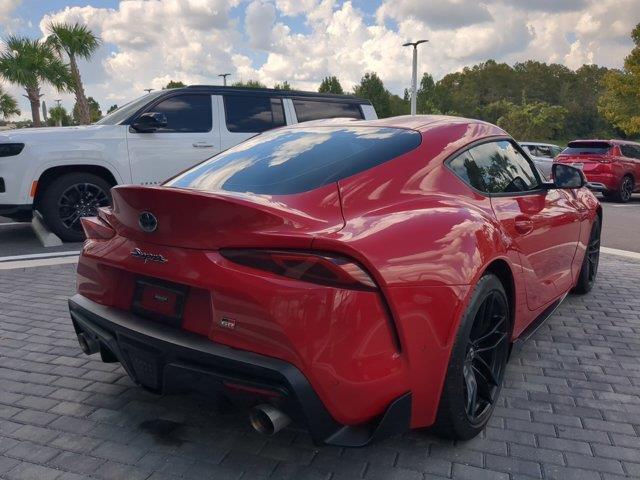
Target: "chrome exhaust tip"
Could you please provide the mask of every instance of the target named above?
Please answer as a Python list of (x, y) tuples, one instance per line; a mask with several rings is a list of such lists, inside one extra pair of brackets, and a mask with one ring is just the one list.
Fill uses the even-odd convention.
[(99, 342), (90, 336), (85, 333), (81, 333), (77, 335), (78, 342), (82, 351), (87, 355), (98, 353), (100, 350), (100, 346)]
[(251, 409), (249, 417), (252, 427), (259, 433), (269, 436), (275, 435), (278, 432), (287, 426), (292, 420), (285, 414), (274, 406), (267, 404), (261, 404)]

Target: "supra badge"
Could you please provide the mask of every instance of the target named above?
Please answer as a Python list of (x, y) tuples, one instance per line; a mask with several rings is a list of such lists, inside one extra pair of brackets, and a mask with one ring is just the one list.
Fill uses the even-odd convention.
[(148, 233), (154, 232), (157, 228), (158, 224), (158, 220), (153, 213), (145, 211), (140, 213), (139, 218), (139, 225), (142, 230)]
[(138, 248), (136, 248), (130, 252), (130, 256), (143, 260), (145, 264), (150, 261), (161, 263), (167, 263), (168, 260), (161, 254), (154, 254), (145, 252)]

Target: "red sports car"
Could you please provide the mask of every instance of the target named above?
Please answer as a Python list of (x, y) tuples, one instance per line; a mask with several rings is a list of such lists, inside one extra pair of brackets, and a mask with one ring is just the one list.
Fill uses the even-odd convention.
[(567, 148), (560, 153), (554, 161), (575, 166), (583, 170), (589, 182), (598, 185), (603, 192), (605, 199), (625, 203), (629, 201), (634, 191), (640, 191), (640, 143), (618, 140), (577, 140), (569, 143)]
[(515, 342), (527, 338), (571, 290), (584, 294), (591, 289), (597, 272), (602, 211), (580, 170), (561, 164), (554, 165), (554, 183), (546, 183), (514, 140), (498, 127), (481, 121), (439, 116), (413, 116), (371, 121), (334, 120), (305, 123), (263, 133), (173, 178), (160, 187), (120, 186), (113, 189), (113, 207), (82, 221), (87, 237), (78, 266), (78, 293), (69, 300), (71, 316), (84, 353), (99, 353), (105, 362), (119, 362), (135, 382), (155, 392), (197, 391), (250, 407), (253, 427), (264, 433), (274, 433), (292, 420), (304, 424), (316, 442), (354, 447), (411, 428), (431, 426), (442, 435), (465, 440), (479, 433), (490, 417), (498, 399), (509, 354)]

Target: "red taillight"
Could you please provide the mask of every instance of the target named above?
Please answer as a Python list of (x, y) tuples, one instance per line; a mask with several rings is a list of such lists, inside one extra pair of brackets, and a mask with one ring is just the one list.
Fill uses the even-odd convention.
[(87, 239), (100, 240), (104, 240), (111, 239), (116, 233), (114, 229), (107, 223), (99, 217), (82, 217), (80, 221), (86, 237)]
[(303, 252), (283, 250), (236, 249), (224, 249), (220, 251), (222, 256), (236, 263), (263, 270), (295, 279), (340, 288), (367, 290), (377, 290), (377, 285), (370, 275), (356, 262), (343, 256), (326, 253)]

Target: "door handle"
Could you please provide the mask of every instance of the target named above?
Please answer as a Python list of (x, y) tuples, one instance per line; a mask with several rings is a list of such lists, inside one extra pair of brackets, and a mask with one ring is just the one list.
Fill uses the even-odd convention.
[(209, 143), (203, 142), (196, 142), (191, 145), (195, 148), (209, 148), (214, 146), (214, 145)]
[(529, 217), (523, 216), (519, 216), (515, 218), (515, 230), (519, 233), (525, 235), (529, 233), (533, 230), (533, 221)]

